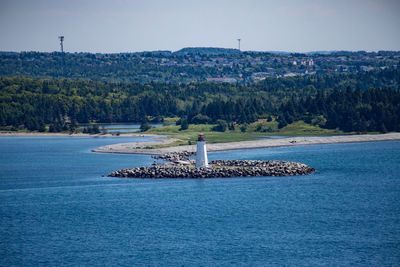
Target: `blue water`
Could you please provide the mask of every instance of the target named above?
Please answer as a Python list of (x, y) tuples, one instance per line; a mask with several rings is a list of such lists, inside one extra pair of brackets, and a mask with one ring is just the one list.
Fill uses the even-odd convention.
[(116, 169), (150, 164), (154, 161), (148, 156), (91, 153), (91, 149), (107, 144), (143, 140), (145, 138), (82, 138), (0, 137), (0, 266), (63, 266), (67, 265), (94, 266), (188, 266), (220, 266), (243, 265), (249, 266), (282, 265), (299, 266), (322, 265), (397, 266), (400, 262), (400, 142), (386, 142), (305, 146), (210, 153), (209, 159), (277, 159), (303, 162), (317, 169), (314, 175), (291, 177), (269, 177), (195, 180), (176, 180), (126, 179), (101, 177)]
[[(110, 133), (114, 133), (118, 132), (123, 133), (136, 132), (140, 131), (140, 124), (124, 123), (126, 124), (98, 124), (100, 130), (105, 129)], [(151, 127), (156, 128), (166, 126), (166, 124), (156, 123), (150, 123)], [(80, 125), (79, 129), (83, 129), (88, 124), (81, 126)]]

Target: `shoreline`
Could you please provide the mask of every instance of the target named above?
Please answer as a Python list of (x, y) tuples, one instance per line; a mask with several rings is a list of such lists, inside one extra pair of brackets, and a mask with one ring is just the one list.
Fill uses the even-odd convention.
[[(369, 142), (386, 141), (391, 141), (400, 140), (400, 133), (388, 133), (386, 134), (381, 134), (373, 135), (369, 134), (361, 135), (348, 135), (328, 136), (322, 137), (318, 136), (308, 137), (291, 137), (279, 139), (266, 139), (250, 141), (223, 143), (207, 144), (207, 152), (213, 152), (234, 150), (251, 149), (282, 147), (309, 145), (326, 144), (349, 143)], [(144, 144), (140, 142), (134, 143), (125, 143), (103, 146), (92, 150), (92, 152), (127, 154), (136, 154), (159, 155), (167, 153), (188, 151), (189, 152), (195, 152), (196, 148), (196, 145), (187, 145), (154, 149), (146, 149), (143, 147), (162, 143), (154, 142), (147, 142)], [(161, 144), (167, 144), (176, 140), (174, 140)]]
[[(60, 133), (41, 133), (35, 132), (31, 133), (15, 132), (10, 132), (0, 131), (0, 136), (17, 137), (82, 137), (103, 138), (114, 137), (118, 138), (125, 137), (153, 137), (151, 142), (141, 142), (121, 143), (104, 146), (92, 150), (92, 152), (126, 154), (136, 154), (161, 155), (166, 153), (181, 152), (185, 151), (192, 152), (196, 151), (196, 145), (183, 145), (179, 146), (154, 149), (149, 149), (145, 147), (157, 145), (164, 145), (172, 143), (180, 140), (162, 135), (137, 133), (121, 134), (119, 136), (110, 134), (86, 134), (80, 133), (76, 134)], [(324, 136), (288, 137), (277, 139), (263, 139), (257, 140), (236, 142), (207, 144), (207, 151), (212, 152), (236, 150), (282, 147), (306, 145), (328, 144), (345, 143), (375, 142), (382, 141), (391, 141), (400, 140), (400, 132), (395, 133), (379, 134), (347, 135)]]
[(12, 132), (0, 131), (0, 137), (3, 136), (8, 136), (35, 137), (95, 137), (93, 138), (102, 137), (153, 137), (157, 137), (163, 138), (164, 136), (157, 135), (153, 134), (130, 133), (126, 134), (114, 135), (110, 133), (104, 134), (96, 134), (78, 133), (74, 134), (64, 133), (51, 133), (29, 132)]

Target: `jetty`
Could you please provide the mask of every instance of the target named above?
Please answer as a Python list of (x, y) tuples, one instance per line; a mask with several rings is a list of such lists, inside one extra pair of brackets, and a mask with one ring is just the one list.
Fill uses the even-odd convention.
[[(269, 176), (287, 176), (304, 175), (313, 173), (315, 169), (301, 163), (285, 161), (240, 160), (215, 160), (208, 163), (204, 135), (199, 135), (199, 144), (202, 148), (200, 150), (201, 154), (188, 151), (166, 153), (161, 155), (153, 155), (153, 159), (165, 161), (160, 165), (155, 161), (152, 166), (146, 166), (127, 169), (118, 170), (108, 175), (110, 177), (137, 178), (221, 178), (244, 177)], [(189, 158), (196, 155), (196, 160)]]
[[(216, 178), (239, 177), (272, 176), (289, 176), (310, 174), (316, 170), (304, 164), (294, 162), (278, 161), (246, 160), (216, 160), (209, 163), (207, 154), (206, 141), (204, 134), (200, 133), (198, 137), (196, 153), (187, 151), (167, 153), (168, 154), (152, 156), (153, 158), (167, 161), (169, 163), (158, 166), (156, 161), (151, 167), (140, 167), (129, 169), (118, 170), (108, 175), (112, 177), (153, 178)], [(195, 160), (189, 158), (195, 154), (197, 159)]]
[(112, 177), (139, 178), (220, 178), (243, 177), (270, 176), (287, 176), (304, 175), (313, 173), (316, 170), (304, 164), (294, 162), (282, 161), (241, 160), (218, 160), (209, 162), (209, 168), (197, 168), (192, 165), (176, 164), (169, 164), (158, 166), (140, 167), (115, 171), (108, 176)]

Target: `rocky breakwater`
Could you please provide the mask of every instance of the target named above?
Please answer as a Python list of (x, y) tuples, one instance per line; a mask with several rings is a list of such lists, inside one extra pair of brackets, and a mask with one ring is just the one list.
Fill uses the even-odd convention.
[(210, 168), (196, 168), (191, 165), (166, 165), (146, 167), (140, 167), (136, 168), (119, 170), (114, 172), (109, 175), (111, 177), (151, 178), (216, 178), (239, 177), (272, 176), (285, 176), (304, 175), (314, 173), (314, 169), (304, 164), (294, 162), (278, 161), (230, 160), (218, 160), (210, 162)]
[(160, 155), (156, 155), (152, 156), (152, 158), (157, 159), (161, 159), (167, 161), (168, 161), (173, 164), (182, 165), (188, 165), (193, 164), (196, 162), (188, 157), (196, 155), (195, 154), (195, 152), (181, 151), (183, 152), (173, 152), (167, 153)]

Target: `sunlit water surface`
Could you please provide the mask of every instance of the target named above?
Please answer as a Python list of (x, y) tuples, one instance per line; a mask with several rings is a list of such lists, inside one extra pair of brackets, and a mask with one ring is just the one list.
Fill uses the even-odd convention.
[(151, 156), (92, 153), (91, 149), (107, 144), (148, 140), (140, 137), (125, 138), (45, 137), (0, 137), (0, 266), (50, 266), (81, 265), (93, 266), (182, 265), (220, 266), (241, 265), (253, 266), (268, 265), (374, 265), (400, 265), (400, 142), (384, 142), (304, 146), (208, 153), (210, 159), (238, 159), (285, 160), (305, 163), (317, 169), (316, 174), (294, 177), (258, 177), (254, 178), (165, 180), (108, 178), (104, 176), (117, 169), (152, 164)]

